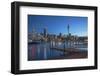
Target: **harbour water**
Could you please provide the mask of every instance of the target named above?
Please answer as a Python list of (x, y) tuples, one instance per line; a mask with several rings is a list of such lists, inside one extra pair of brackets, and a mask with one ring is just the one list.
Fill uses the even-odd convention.
[[(69, 44), (64, 45), (66, 44), (59, 42), (57, 44), (54, 42), (41, 42), (43, 43), (33, 44), (28, 44), (28, 59), (29, 61), (34, 60), (46, 60), (57, 59), (61, 59), (65, 58), (65, 55), (66, 57), (67, 59), (67, 55), (63, 54), (65, 53), (63, 51), (59, 51), (56, 49), (50, 49), (53, 47), (62, 48), (62, 50), (65, 46), (65, 48), (69, 48), (69, 45)], [(71, 46), (70, 47), (73, 48), (71, 47), (79, 49), (81, 51), (87, 51), (87, 45), (82, 44), (78, 44), (78, 45), (75, 44)]]

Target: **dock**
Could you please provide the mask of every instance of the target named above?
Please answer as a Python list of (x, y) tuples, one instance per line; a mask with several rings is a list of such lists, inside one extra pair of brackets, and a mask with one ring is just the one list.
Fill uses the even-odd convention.
[(57, 51), (69, 52), (83, 52), (79, 49), (75, 48), (60, 48), (54, 47), (50, 49), (52, 49), (59, 50)]
[(87, 58), (88, 56), (88, 52), (87, 51), (83, 51), (76, 48), (64, 48), (66, 49), (60, 48), (55, 47), (50, 49), (56, 49), (58, 51), (62, 51), (64, 53), (64, 57), (68, 59), (83, 58)]

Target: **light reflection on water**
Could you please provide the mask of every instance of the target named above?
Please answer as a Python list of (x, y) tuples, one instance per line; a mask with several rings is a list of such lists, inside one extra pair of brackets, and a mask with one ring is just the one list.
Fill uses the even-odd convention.
[[(50, 43), (46, 43), (34, 44), (28, 44), (28, 60), (42, 60), (55, 59), (59, 58), (60, 59), (64, 54), (64, 52), (63, 51), (59, 51), (54, 49), (50, 49), (51, 45), (51, 44), (53, 45), (52, 46), (56, 45), (55, 46), (57, 45), (54, 43), (53, 44), (51, 43), (49, 42)], [(78, 47), (76, 48), (87, 51), (87, 45), (79, 45), (81, 46), (77, 45), (72, 46), (74, 47)], [(64, 48), (64, 43), (59, 43), (58, 42), (57, 47), (62, 48)], [(68, 45), (65, 45), (65, 47), (68, 47)]]

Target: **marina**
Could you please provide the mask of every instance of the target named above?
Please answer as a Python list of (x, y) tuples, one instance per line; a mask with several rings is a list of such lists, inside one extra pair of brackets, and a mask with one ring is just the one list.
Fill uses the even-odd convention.
[[(28, 32), (28, 61), (37, 60), (47, 60), (64, 59), (75, 59), (84, 58), (88, 58), (88, 39), (86, 31), (87, 19), (87, 17), (78, 17), (62, 16), (43, 16), (33, 15), (31, 16), (30, 14), (29, 19), (29, 27), (30, 25), (29, 30), (31, 32)], [(70, 21), (65, 21), (68, 20), (69, 20), (70, 18)], [(57, 22), (54, 21), (58, 20), (57, 21)], [(83, 27), (83, 28), (81, 27), (82, 25)], [(39, 23), (40, 20), (40, 25)], [(59, 28), (58, 26), (59, 24)], [(84, 22), (86, 23), (83, 23)], [(81, 24), (78, 24), (79, 23)]]
[[(73, 59), (77, 58), (75, 59), (80, 58), (87, 58), (88, 54), (87, 56), (88, 53), (87, 52), (87, 46), (85, 45), (80, 45), (82, 46), (78, 45), (75, 46), (74, 44), (74, 48), (68, 48), (68, 47), (67, 45), (65, 49), (64, 46), (63, 42), (62, 44), (60, 44), (62, 43), (58, 44), (58, 48), (57, 45), (52, 47), (51, 46), (50, 41), (49, 43), (45, 43), (35, 44), (29, 44), (28, 48), (29, 46), (28, 51), (29, 51), (28, 54), (28, 60), (46, 60), (50, 59), (48, 60), (57, 59), (71, 59), (75, 58)], [(80, 48), (78, 47), (80, 46), (81, 47)], [(76, 46), (77, 48), (75, 48)]]

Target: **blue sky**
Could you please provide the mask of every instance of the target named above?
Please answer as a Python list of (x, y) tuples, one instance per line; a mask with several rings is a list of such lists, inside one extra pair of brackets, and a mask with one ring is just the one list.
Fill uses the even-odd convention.
[(33, 27), (34, 28), (36, 32), (40, 33), (43, 32), (43, 28), (47, 28), (47, 32), (51, 34), (57, 34), (58, 35), (60, 33), (68, 35), (66, 34), (68, 34), (67, 30), (68, 32), (67, 27), (69, 24), (70, 28), (70, 33), (74, 35), (83, 36), (87, 36), (88, 28), (87, 29), (88, 25), (88, 17), (84, 17), (72, 16), (59, 16), (45, 15), (28, 15), (28, 32), (32, 32)]

